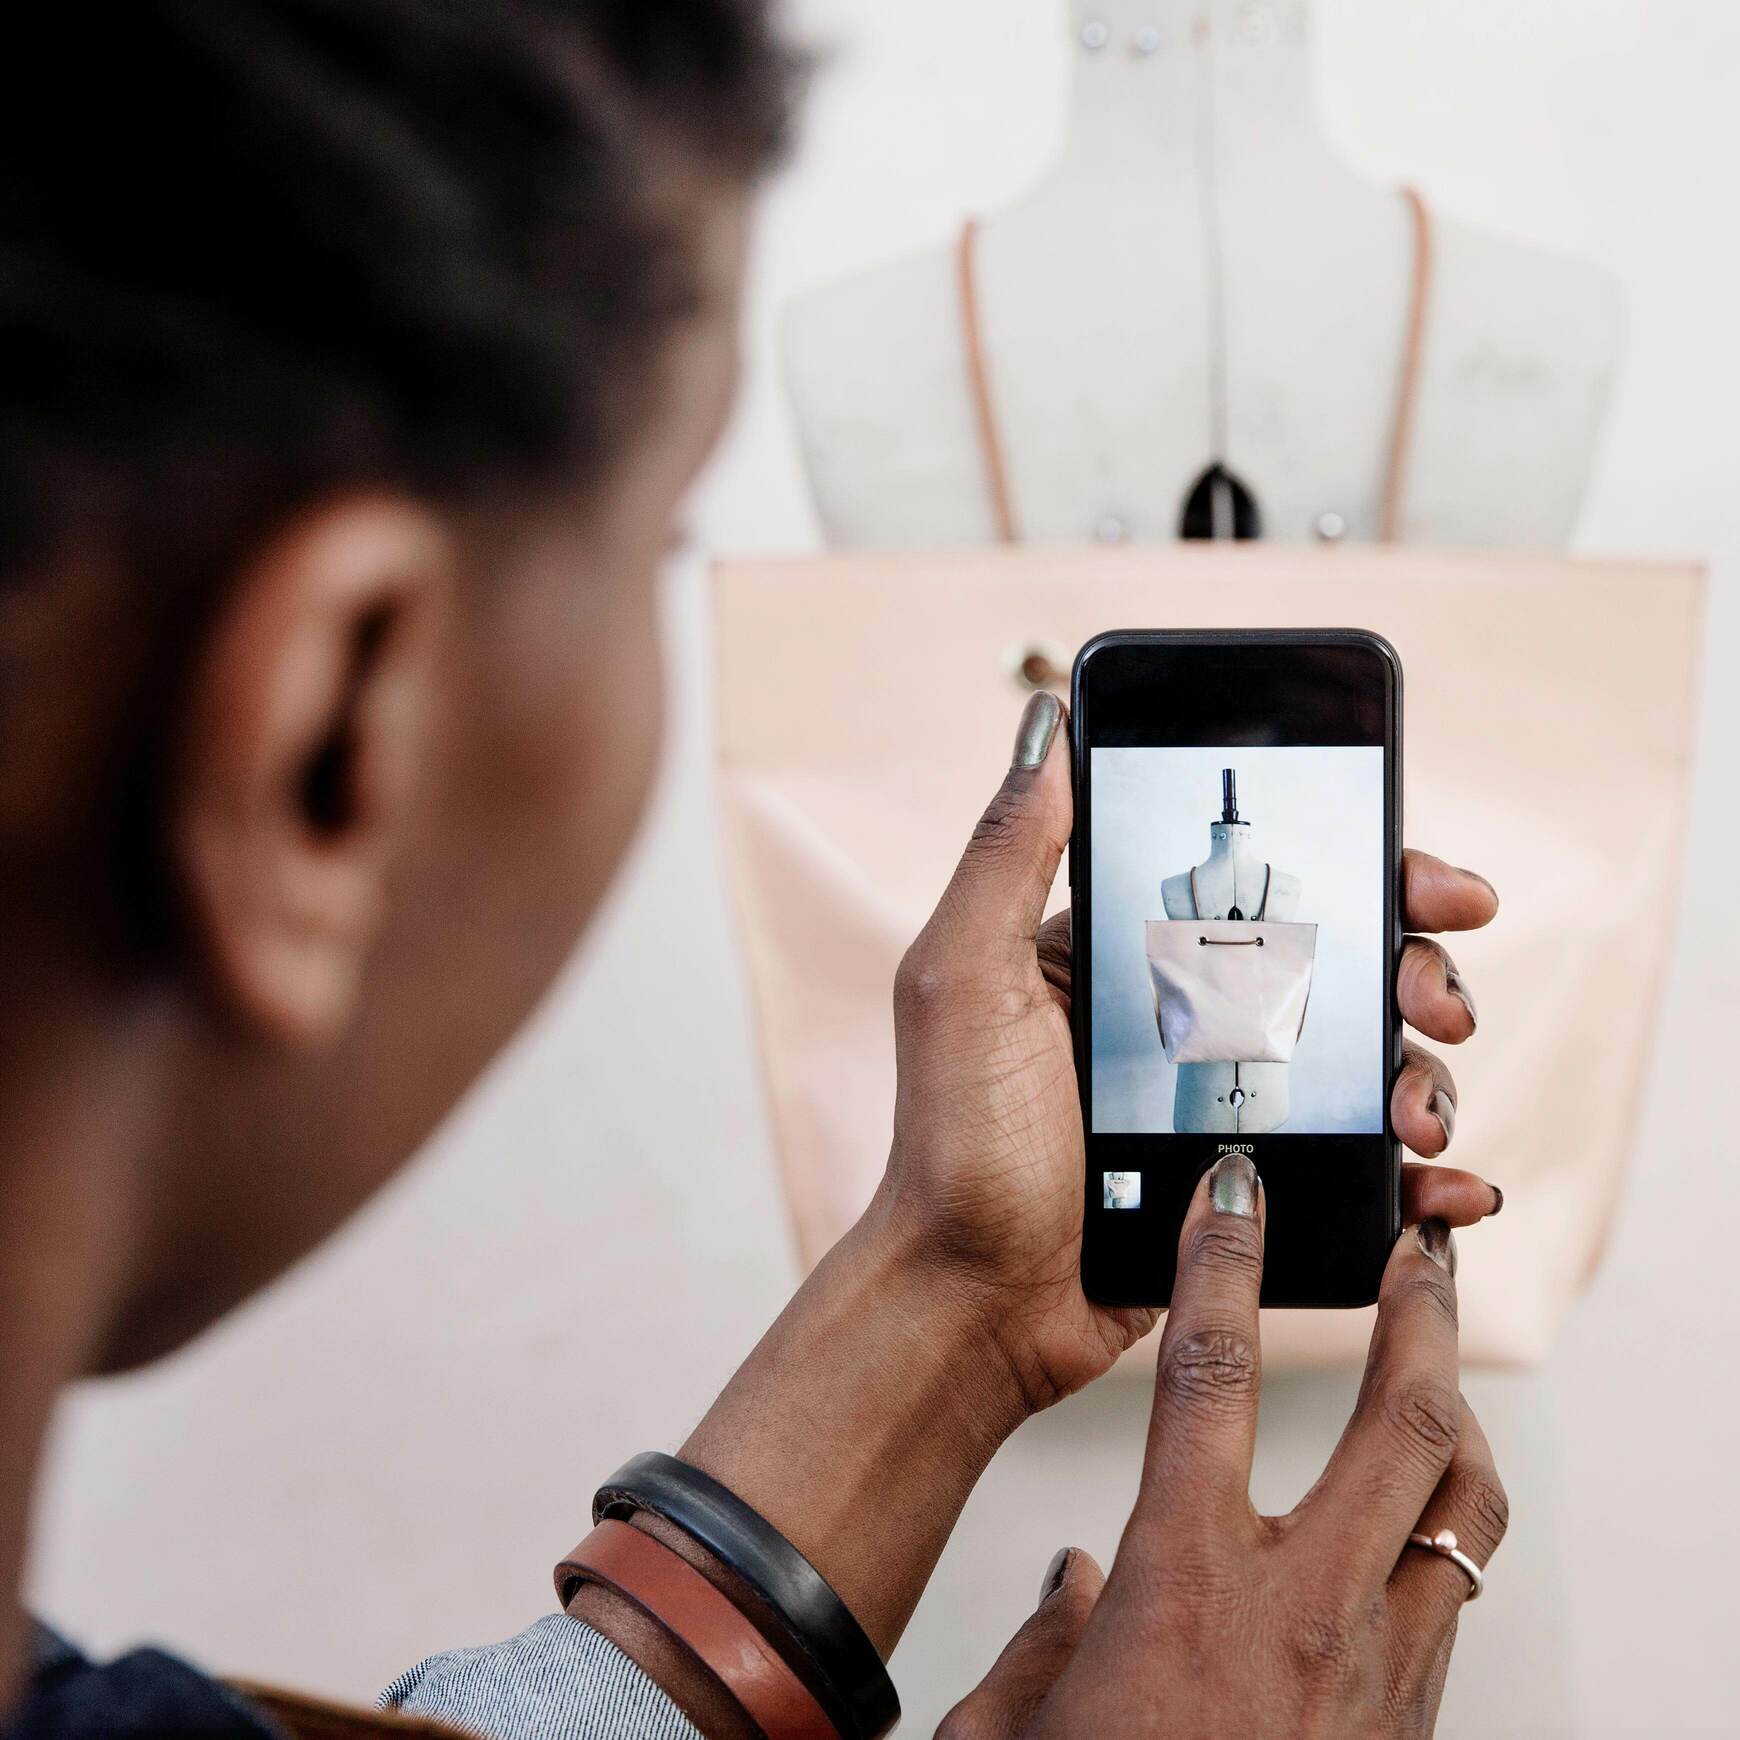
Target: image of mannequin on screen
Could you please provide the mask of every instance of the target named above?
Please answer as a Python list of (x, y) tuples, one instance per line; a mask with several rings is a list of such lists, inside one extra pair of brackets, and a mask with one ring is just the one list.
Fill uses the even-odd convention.
[[(1193, 868), (1165, 879), (1160, 891), (1168, 925), (1181, 924), (1192, 946), (1179, 957), (1188, 971), (1193, 956), (1205, 972), (1213, 967), (1223, 982), (1218, 988), (1257, 1026), (1291, 1028), (1271, 1039), (1271, 1047), (1290, 1051), (1305, 1018), (1304, 997), (1279, 997), (1284, 1006), (1254, 1007), (1264, 997), (1276, 998), (1277, 935), (1259, 933), (1271, 923), (1286, 924), (1296, 918), (1302, 891), (1300, 878), (1274, 867), (1258, 844), (1252, 822), (1238, 813), (1236, 768), (1221, 770), (1221, 817), (1211, 825), (1209, 856)], [(1259, 1060), (1253, 1044), (1247, 1056), (1177, 1064), (1172, 1128), (1178, 1132), (1264, 1133), (1282, 1128), (1288, 1117), (1289, 1062)], [(1230, 940), (1198, 940), (1199, 924), (1185, 921), (1207, 921), (1211, 928), (1244, 926)], [(1161, 967), (1151, 958), (1162, 1041), (1167, 1041)], [(1200, 1000), (1187, 983), (1178, 988), (1185, 1007)], [(1303, 989), (1308, 992), (1310, 959), (1306, 957)], [(1173, 1046), (1187, 1040), (1174, 1031)], [(1301, 989), (1297, 977), (1285, 990)]]
[(1093, 746), (1091, 949), (1092, 1128), (1096, 1134), (1283, 1135), (1370, 1134), (1385, 1129), (1384, 794), (1382, 749), (1362, 746)]
[(1069, 68), (1071, 100), (1057, 157), (1023, 194), (915, 252), (801, 296), (784, 312), (781, 359), (823, 536), (832, 548), (932, 548), (1001, 542), (1073, 543), (1259, 537), (1287, 543), (1345, 540), (1548, 550), (1570, 542), (1601, 432), (1624, 321), (1619, 293), (1602, 269), (1465, 223), (1430, 197), (1351, 165), (1322, 128), (1315, 101), (1313, 7), (1307, 0), (1057, 0), (1058, 47)]

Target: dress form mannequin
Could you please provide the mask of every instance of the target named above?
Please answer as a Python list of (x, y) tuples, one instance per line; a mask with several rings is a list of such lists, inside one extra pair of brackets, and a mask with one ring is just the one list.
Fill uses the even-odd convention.
[[(1210, 461), (1222, 457), (1257, 496), (1266, 537), (1309, 540), (1333, 514), (1354, 538), (1376, 537), (1416, 260), (1411, 210), (1397, 188), (1369, 183), (1334, 156), (1312, 119), (1307, 0), (1076, 0), (1066, 9), (1076, 94), (1062, 158), (1030, 194), (983, 224), (976, 249), (980, 323), (1019, 537), (1034, 541), (1174, 537), (1184, 497)], [(1573, 531), (1621, 329), (1617, 294), (1599, 271), (1434, 218), (1423, 362), (1399, 535), (1410, 542), (1561, 547)], [(997, 534), (967, 380), (955, 249), (949, 244), (799, 299), (786, 313), (782, 348), (803, 449), (826, 536), (833, 546), (922, 547), (991, 541)]]
[[(1237, 817), (1235, 773), (1223, 773), (1223, 817), (1211, 826), (1210, 856), (1193, 870), (1167, 878), (1161, 886), (1166, 917), (1173, 919), (1242, 917), (1253, 920), (1260, 910), (1267, 919), (1283, 923), (1296, 917), (1302, 886), (1298, 878), (1270, 868), (1254, 841), (1251, 823)], [(1289, 1065), (1282, 1063), (1179, 1064), (1176, 1073), (1173, 1125), (1174, 1132), (1264, 1133), (1283, 1126), (1289, 1113)]]

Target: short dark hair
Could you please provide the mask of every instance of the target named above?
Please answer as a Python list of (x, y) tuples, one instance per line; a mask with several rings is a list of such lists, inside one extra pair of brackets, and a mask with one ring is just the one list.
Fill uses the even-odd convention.
[(148, 562), (175, 519), (268, 514), (320, 490), (383, 483), (445, 500), (570, 475), (578, 486), (603, 471), (657, 340), (694, 297), (686, 235), (660, 191), (673, 151), (707, 174), (749, 179), (778, 150), (787, 122), (792, 63), (757, 0), (61, 0), (30, 9), (0, 67), (0, 582), (78, 538), (115, 539)]

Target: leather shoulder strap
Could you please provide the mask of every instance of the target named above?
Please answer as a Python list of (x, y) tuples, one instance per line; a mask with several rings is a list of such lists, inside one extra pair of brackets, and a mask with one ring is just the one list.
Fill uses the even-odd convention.
[(1266, 918), (1266, 911), (1272, 885), (1272, 864), (1266, 863), (1264, 888), (1260, 904), (1254, 918), (1254, 922), (1263, 922)]
[(1417, 413), (1424, 348), (1429, 318), (1434, 263), (1432, 218), (1419, 190), (1409, 186), (1401, 190), (1410, 212), (1413, 241), (1412, 285), (1380, 511), (1379, 539), (1387, 543), (1399, 541), (1403, 529), (1409, 464)]
[[(1379, 540), (1393, 543), (1401, 538), (1434, 271), (1433, 225), (1430, 211), (1418, 190), (1408, 185), (1401, 190), (1410, 213), (1413, 242), (1413, 268), (1402, 355), (1380, 504)], [(992, 392), (982, 327), (977, 266), (978, 222), (970, 219), (963, 226), (957, 245), (957, 279), (967, 382), (997, 540), (1005, 545), (1020, 542), (1006, 462)]]
[(1197, 888), (1195, 867), (1193, 865), (1188, 872), (1192, 906), (1192, 917), (1199, 920), (1201, 919), (1200, 903)]
[(1002, 544), (1013, 544), (1019, 541), (1006, 465), (992, 393), (982, 329), (977, 271), (978, 222), (971, 218), (963, 225), (957, 248), (957, 276), (967, 383), (973, 406), (974, 420), (997, 539)]

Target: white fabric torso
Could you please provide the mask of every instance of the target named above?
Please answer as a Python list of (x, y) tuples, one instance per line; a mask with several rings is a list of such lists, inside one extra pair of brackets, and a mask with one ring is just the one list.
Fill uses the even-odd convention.
[[(1172, 538), (1189, 485), (1210, 460), (1214, 411), (1209, 367), (1211, 234), (1223, 257), (1228, 461), (1258, 497), (1267, 537), (1308, 540), (1325, 512), (1340, 515), (1353, 538), (1375, 537), (1415, 260), (1409, 210), (1395, 188), (1372, 184), (1346, 167), (1318, 135), (1307, 94), (1308, 11), (1302, 0), (1204, 0), (1198, 32), (1185, 0), (1094, 0), (1069, 11), (1078, 93), (1063, 160), (1029, 195), (984, 222), (978, 247), (983, 329), (1010, 483), (1024, 540), (1079, 542), (1112, 530), (1135, 538)], [(1434, 225), (1432, 293), (1401, 536), (1409, 541), (1542, 548), (1563, 546), (1573, 529), (1601, 422), (1622, 324), (1616, 291), (1602, 272), (1440, 219)], [(783, 320), (782, 353), (807, 468), (828, 542), (842, 547), (931, 547), (990, 541), (997, 536), (967, 377), (954, 246), (946, 244), (798, 300)], [(1205, 221), (1205, 139), (1212, 139), (1213, 231)], [(1102, 51), (1080, 46), (1089, 22), (1108, 32)], [(1131, 48), (1143, 28), (1160, 34), (1153, 54)]]

